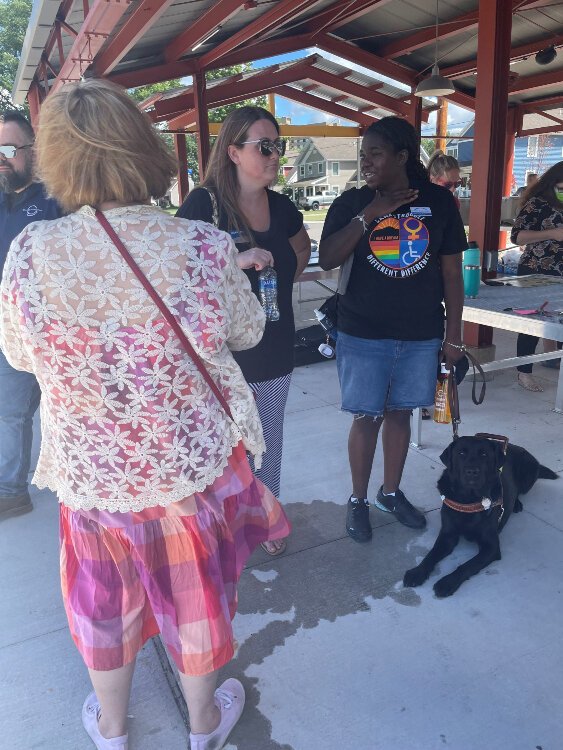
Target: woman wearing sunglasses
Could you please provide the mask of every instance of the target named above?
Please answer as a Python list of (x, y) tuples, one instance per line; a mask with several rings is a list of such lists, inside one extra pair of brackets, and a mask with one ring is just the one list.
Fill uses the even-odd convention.
[[(239, 251), (238, 263), (248, 276), (255, 294), (259, 294), (258, 284), (259, 270), (272, 264), (277, 272), (279, 321), (267, 321), (264, 335), (260, 343), (252, 349), (233, 353), (255, 395), (257, 407), (261, 417), (266, 447), (262, 467), (254, 472), (275, 495), (279, 497), (283, 436), (283, 420), (293, 367), (294, 323), (292, 304), (293, 283), (306, 267), (310, 256), (310, 240), (303, 226), (303, 216), (287, 197), (268, 188), (277, 180), (280, 157), (285, 153), (285, 141), (279, 137), (279, 125), (271, 113), (260, 107), (246, 106), (231, 112), (224, 121), (212, 151), (205, 177), (200, 187), (192, 191), (177, 213), (179, 217), (202, 220), (214, 224), (230, 233)], [(264, 550), (271, 555), (281, 554), (287, 545), (284, 540), (263, 543)]]

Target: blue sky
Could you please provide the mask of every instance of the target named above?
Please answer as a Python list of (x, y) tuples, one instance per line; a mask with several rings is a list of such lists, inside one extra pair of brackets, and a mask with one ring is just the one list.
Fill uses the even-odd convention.
[[(287, 116), (291, 118), (292, 124), (298, 125), (316, 123), (324, 121), (329, 122), (336, 122), (337, 118), (333, 116), (288, 100), (276, 95), (276, 115), (281, 116)], [(257, 61), (253, 63), (253, 67), (261, 68), (278, 63), (296, 60), (317, 52), (324, 57), (361, 72), (370, 72), (365, 69), (349, 61), (315, 48), (310, 49)], [(451, 132), (458, 132), (472, 120), (472, 115), (469, 111), (450, 103), (448, 110), (448, 127)], [(430, 135), (435, 133), (436, 114), (432, 112), (428, 123), (423, 123), (422, 135)], [(403, 85), (384, 76), (376, 75), (379, 79), (389, 82), (398, 87), (408, 89)], [(337, 124), (349, 124), (343, 120)]]

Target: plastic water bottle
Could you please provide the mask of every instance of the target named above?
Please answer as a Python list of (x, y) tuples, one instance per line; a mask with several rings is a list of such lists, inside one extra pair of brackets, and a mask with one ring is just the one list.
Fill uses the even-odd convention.
[(478, 295), (481, 276), (481, 259), (479, 247), (476, 242), (470, 242), (468, 249), (463, 252), (463, 270), (464, 292), (465, 296), (469, 298), (474, 298)]
[(272, 266), (267, 266), (259, 272), (259, 292), (261, 303), (266, 315), (266, 320), (271, 321), (278, 321), (280, 317), (277, 299), (277, 274), (275, 270)]
[(434, 413), (433, 418), (435, 422), (442, 424), (449, 424), (451, 421), (451, 415), (448, 391), (448, 387), (450, 372), (446, 367), (445, 363), (441, 362), (440, 374), (436, 385)]

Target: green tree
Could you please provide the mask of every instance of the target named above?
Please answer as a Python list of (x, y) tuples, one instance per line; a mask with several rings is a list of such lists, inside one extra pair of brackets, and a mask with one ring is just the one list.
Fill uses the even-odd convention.
[(26, 30), (31, 12), (32, 0), (0, 0), (0, 109), (15, 108), (11, 100), (11, 94), (14, 84)]
[[(267, 107), (267, 96), (260, 96), (229, 105), (214, 108), (209, 110), (208, 115), (209, 122), (218, 123), (223, 121), (231, 111), (246, 105)], [(130, 90), (131, 96), (139, 103), (156, 93), (171, 91), (176, 88), (180, 88), (182, 84), (178, 78), (174, 80), (140, 87)], [(187, 133), (186, 137), (187, 157), (188, 166), (192, 171), (192, 179), (197, 183), (200, 178), (198, 166), (197, 143), (195, 135)], [(221, 68), (206, 72), (206, 81), (213, 81), (252, 70), (252, 64), (241, 64), (233, 66)], [(173, 144), (171, 135), (162, 133), (171, 146)]]

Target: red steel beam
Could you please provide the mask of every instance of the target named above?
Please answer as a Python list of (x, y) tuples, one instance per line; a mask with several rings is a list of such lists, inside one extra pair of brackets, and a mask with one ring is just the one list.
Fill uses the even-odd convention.
[(380, 8), (392, 0), (349, 0), (344, 2), (340, 0), (336, 2), (314, 15), (306, 19), (298, 20), (288, 28), (292, 29), (296, 28), (305, 30), (309, 33), (315, 35), (323, 31), (331, 31), (338, 28), (359, 18), (376, 8)]
[(510, 94), (512, 95), (518, 93), (531, 91), (551, 85), (561, 83), (563, 80), (563, 70), (559, 69), (531, 76), (519, 77), (510, 88)]
[(562, 94), (536, 100), (523, 102), (519, 105), (522, 110), (532, 110), (532, 111), (551, 108), (558, 107), (563, 105), (563, 92)]
[[(296, 35), (295, 37), (278, 39), (241, 48), (224, 57), (218, 62), (217, 66), (225, 67), (296, 51), (310, 47), (311, 43), (310, 34), (305, 35)], [(195, 58), (167, 64), (148, 67), (129, 72), (110, 74), (109, 79), (127, 88), (157, 83), (193, 74), (197, 68)], [(216, 66), (211, 65), (210, 69)]]
[[(474, 153), (472, 177), (472, 195), (470, 209), (470, 239), (475, 240), (483, 253), (498, 250), (502, 195), (505, 179), (506, 164), (505, 160), (508, 123), (508, 78), (511, 42), (512, 10), (512, 0), (487, 0), (479, 5), (478, 77), (479, 83), (476, 102)], [(464, 326), (464, 341), (473, 346), (492, 344), (492, 329), (484, 326)]]
[(291, 86), (278, 86), (273, 91), (278, 95), (305, 105), (317, 110), (323, 111), (333, 115), (336, 117), (356, 122), (362, 126), (367, 127), (372, 123), (377, 121), (377, 119), (362, 112), (338, 105), (326, 100), (301, 91)]
[(209, 69), (216, 67), (226, 67), (261, 59), (306, 49), (312, 46), (311, 34), (307, 33), (260, 42), (242, 47), (224, 56), (214, 64), (210, 65)]
[(449, 101), (453, 102), (457, 105), (469, 110), (475, 111), (476, 101), (474, 97), (469, 94), (460, 91), (456, 91), (455, 93), (448, 96)]
[(373, 104), (374, 106), (381, 107), (393, 113), (404, 117), (408, 117), (410, 110), (409, 106), (402, 101), (378, 92), (359, 84), (315, 67), (314, 65), (309, 65), (308, 70), (307, 77), (320, 84), (325, 85), (340, 92)]
[(175, 0), (142, 0), (125, 22), (119, 31), (112, 39), (107, 46), (95, 60), (94, 69), (99, 76), (107, 76), (143, 36), (156, 22)]
[(209, 159), (210, 151), (210, 146), (209, 125), (207, 109), (206, 82), (205, 75), (203, 71), (197, 71), (194, 75), (194, 104), (195, 116), (198, 129), (197, 143), (198, 147), (198, 160), (199, 172), (201, 179), (203, 179)]
[(196, 60), (188, 60), (164, 65), (159, 65), (140, 69), (128, 72), (112, 74), (107, 77), (113, 82), (126, 88), (131, 88), (158, 83), (194, 74), (196, 67)]
[(187, 154), (186, 137), (182, 134), (174, 134), (173, 138), (175, 151), (179, 166), (178, 177), (178, 184), (180, 204), (183, 203), (189, 192), (189, 178), (187, 170)]
[(384, 59), (380, 56), (364, 50), (354, 44), (327, 34), (320, 34), (315, 40), (315, 45), (324, 50), (354, 62), (359, 65), (366, 67), (374, 71), (394, 79), (410, 86), (416, 82), (417, 73), (413, 70), (407, 67), (392, 61)]
[[(399, 57), (420, 48), (433, 44), (435, 40), (435, 26), (414, 33), (405, 38), (399, 39), (386, 45), (378, 51), (379, 56), (391, 58)], [(439, 39), (443, 40), (457, 35), (463, 32), (470, 31), (478, 26), (479, 11), (475, 10), (439, 24)], [(513, 11), (522, 10), (529, 10), (549, 4), (547, 0), (512, 0)], [(486, 0), (491, 3), (495, 0)]]
[[(559, 34), (548, 39), (538, 40), (525, 45), (522, 45), (511, 49), (511, 60), (515, 60), (532, 55), (540, 50), (553, 45), (557, 46), (563, 43), (563, 34)], [(458, 64), (446, 67), (440, 69), (441, 74), (451, 79), (460, 78), (476, 72), (477, 66), (477, 60), (473, 59)]]
[(173, 39), (164, 50), (164, 58), (166, 62), (173, 62), (181, 57), (216, 28), (226, 22), (237, 13), (242, 7), (244, 0), (220, 0), (215, 3), (191, 25)]
[[(329, 24), (326, 30), (330, 32), (342, 26), (352, 22), (362, 17), (367, 13), (380, 8), (392, 1), (390, 0), (358, 0), (350, 4), (346, 10), (337, 17), (334, 22)], [(341, 2), (332, 7), (342, 6)]]
[[(259, 73), (250, 76), (243, 80), (236, 80), (237, 76), (227, 78), (224, 83), (215, 85), (207, 89), (206, 96), (207, 105), (211, 108), (243, 99), (249, 96), (257, 96), (269, 92), (273, 87), (297, 81), (307, 76), (309, 67), (301, 61), (295, 64), (280, 69), (279, 65), (272, 66)], [(190, 91), (168, 99), (164, 99), (155, 103), (155, 108), (159, 121), (180, 113), (195, 108), (194, 90)]]
[(563, 128), (561, 124), (557, 125), (555, 122), (553, 126), (548, 126), (539, 128), (535, 128), (527, 130), (520, 129), (517, 134), (518, 137), (532, 135), (537, 135), (553, 133), (559, 133), (563, 131)]
[(201, 69), (212, 67), (214, 63), (219, 63), (215, 67), (224, 65), (223, 56), (246, 44), (251, 40), (275, 29), (279, 29), (288, 18), (296, 16), (315, 5), (322, 0), (279, 0), (274, 7), (218, 45), (200, 58)]
[(128, 6), (128, 0), (94, 0), (89, 12), (82, 25), (79, 32), (50, 91), (56, 91), (67, 82), (80, 80), (84, 72), (91, 64), (96, 55), (112, 32)]
[(46, 43), (44, 49), (46, 55), (49, 57), (55, 45), (58, 41), (57, 34), (60, 35), (60, 26), (57, 22), (64, 21), (72, 8), (75, 0), (64, 0), (59, 9), (57, 15), (57, 19), (49, 35)]
[(557, 117), (548, 112), (536, 112), (536, 114), (538, 114), (543, 117), (559, 124), (559, 125), (563, 125), (563, 119), (559, 117)]
[[(436, 35), (434, 26), (420, 30), (412, 34), (407, 37), (398, 39), (383, 46), (378, 52), (379, 55), (390, 59), (404, 55), (435, 42)], [(472, 30), (477, 26), (479, 14), (477, 9), (451, 20), (439, 23), (439, 31), (438, 35), (440, 40), (447, 39), (462, 32)]]
[(168, 121), (168, 130), (172, 131), (175, 130), (193, 128), (195, 129), (196, 123), (196, 114), (194, 109), (191, 109), (172, 119)]

